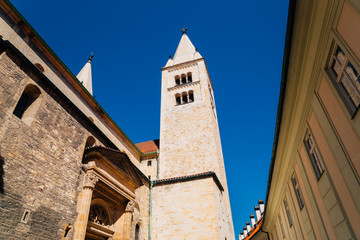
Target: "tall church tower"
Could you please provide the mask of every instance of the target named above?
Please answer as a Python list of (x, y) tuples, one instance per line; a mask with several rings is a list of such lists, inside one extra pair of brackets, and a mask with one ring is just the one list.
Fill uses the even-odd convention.
[(212, 84), (207, 69), (205, 61), (187, 36), (185, 28), (173, 59), (169, 59), (162, 71), (161, 109), (160, 146), (160, 153), (158, 162), (159, 170), (158, 180), (154, 181), (153, 230), (152, 236), (159, 240), (167, 239), (234, 239), (233, 226), (223, 158)]

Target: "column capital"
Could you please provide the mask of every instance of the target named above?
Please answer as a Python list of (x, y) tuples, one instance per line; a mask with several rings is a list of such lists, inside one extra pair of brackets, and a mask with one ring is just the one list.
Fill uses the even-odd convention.
[(84, 179), (84, 188), (86, 187), (90, 188), (94, 188), (99, 179), (97, 175), (95, 173), (91, 172), (90, 173), (86, 173)]

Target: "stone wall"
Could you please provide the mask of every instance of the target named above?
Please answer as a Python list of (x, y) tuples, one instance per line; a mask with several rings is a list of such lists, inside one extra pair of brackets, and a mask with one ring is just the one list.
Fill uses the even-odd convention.
[(212, 178), (206, 178), (186, 182), (182, 182), (164, 185), (155, 186), (153, 189), (152, 239), (159, 240), (168, 239), (177, 240), (198, 240), (219, 239), (219, 230), (217, 211), (217, 207), (214, 192), (217, 187)]
[(135, 230), (136, 224), (139, 224), (140, 228), (140, 236), (139, 240), (146, 240), (148, 239), (149, 219), (149, 187), (147, 186), (143, 186), (139, 188), (135, 191), (136, 197), (136, 201), (139, 205), (139, 209), (135, 209), (133, 216), (133, 220), (131, 228), (132, 228), (131, 233), (131, 239), (135, 239)]
[[(94, 123), (106, 137), (110, 139), (115, 146), (122, 151), (128, 154), (129, 157), (134, 164), (139, 167), (140, 163), (140, 155), (131, 145), (119, 131), (114, 131), (104, 119), (104, 114), (92, 107), (83, 99), (78, 91), (74, 89), (61, 71), (44, 55), (41, 51), (20, 29), (14, 22), (10, 20), (5, 12), (0, 7), (0, 34), (4, 40), (8, 40), (30, 61), (34, 64), (40, 64), (44, 69), (43, 74), (49, 78), (52, 82), (72, 103), (76, 105), (78, 109), (88, 117), (92, 118)], [(24, 23), (20, 21), (19, 25), (24, 25)]]
[[(140, 167), (140, 169), (144, 174), (146, 176), (150, 179), (152, 180), (156, 179), (157, 175), (157, 159), (156, 157), (152, 157), (150, 158), (146, 158), (141, 160)], [(151, 166), (148, 166), (148, 161), (151, 161)]]
[[(214, 199), (213, 204), (217, 217), (218, 237), (205, 239), (224, 239), (226, 236), (228, 240), (234, 238), (232, 218), (223, 157), (215, 104), (213, 89), (205, 63), (204, 59), (200, 59), (195, 61), (179, 64), (163, 70), (162, 75), (161, 118), (160, 141), (159, 171), (160, 179), (186, 176), (211, 171), (215, 172), (221, 183), (224, 188), (223, 193), (213, 188), (207, 190), (212, 192)], [(175, 99), (175, 95), (190, 91), (194, 91), (194, 102), (190, 102), (185, 104), (177, 105)], [(192, 75), (192, 83), (176, 85), (175, 80), (175, 76), (190, 72)], [(166, 220), (156, 215), (155, 221), (158, 226), (158, 233), (164, 231), (163, 227), (167, 224)], [(202, 196), (198, 191), (186, 190), (191, 192), (194, 201), (202, 201)], [(193, 209), (192, 216), (202, 216), (202, 212), (207, 210), (201, 207)], [(183, 213), (189, 213), (183, 207), (172, 214), (178, 214), (177, 218), (181, 218)], [(177, 192), (168, 191), (168, 199), (177, 196)], [(205, 223), (202, 230), (205, 232), (212, 231)], [(184, 183), (177, 183), (180, 185)], [(188, 218), (187, 221), (191, 222)]]
[[(101, 138), (95, 131), (91, 130), (88, 120), (84, 120), (67, 102), (60, 98), (50, 86), (40, 79), (18, 58), (9, 50), (1, 53), (0, 58), (0, 153), (1, 160), (0, 173), (1, 184), (0, 203), (0, 215), (2, 220), (0, 226), (0, 234), (3, 239), (60, 239), (66, 224), (73, 224), (76, 217), (76, 201), (80, 172), (80, 166), (86, 141), (89, 136), (94, 136), (98, 144), (109, 146), (109, 142)], [(13, 114), (14, 109), (24, 89), (29, 84), (37, 85), (40, 90), (41, 103), (30, 126)], [(29, 210), (27, 222), (21, 221), (25, 210)]]
[[(178, 67), (174, 66), (174, 69), (164, 70), (162, 74), (162, 94), (161, 117), (160, 150), (160, 178), (165, 178), (179, 176), (184, 176), (207, 171), (215, 171), (223, 183), (224, 175), (223, 162), (215, 108), (212, 90), (204, 62), (202, 61)], [(175, 98), (175, 94), (189, 91), (194, 90), (194, 102), (181, 105), (176, 105)], [(174, 77), (191, 71), (194, 81), (190, 84), (175, 86)]]

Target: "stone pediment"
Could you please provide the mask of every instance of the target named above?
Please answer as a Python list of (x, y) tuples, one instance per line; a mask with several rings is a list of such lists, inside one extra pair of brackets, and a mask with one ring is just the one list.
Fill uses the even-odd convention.
[(121, 174), (126, 176), (128, 180), (134, 184), (139, 187), (147, 183), (145, 175), (132, 163), (127, 154), (118, 150), (108, 148), (99, 146), (87, 148), (85, 150), (83, 162), (85, 164), (94, 160), (98, 159), (102, 159), (106, 161), (116, 168), (116, 171), (119, 171)]

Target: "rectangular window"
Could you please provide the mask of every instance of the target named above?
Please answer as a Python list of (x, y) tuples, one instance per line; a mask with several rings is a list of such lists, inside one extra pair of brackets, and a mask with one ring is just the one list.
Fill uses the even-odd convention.
[(288, 220), (289, 226), (290, 228), (293, 224), (293, 223), (290, 213), (289, 207), (286, 199), (284, 199), (284, 205), (286, 213)]
[(304, 206), (304, 202), (300, 188), (299, 184), (297, 180), (296, 175), (295, 175), (291, 178), (293, 186), (297, 200), (300, 210), (302, 210)]
[(147, 166), (151, 166), (152, 162), (151, 164), (151, 160), (150, 160), (148, 161), (147, 162)]
[(339, 46), (336, 46), (333, 53), (328, 66), (329, 72), (330, 77), (335, 87), (349, 111), (352, 117), (360, 105), (360, 82), (359, 71), (355, 68), (353, 63)]
[(305, 144), (310, 160), (312, 164), (313, 169), (315, 173), (317, 180), (319, 180), (323, 173), (325, 169), (320, 158), (320, 156), (314, 141), (312, 136), (309, 132), (305, 140)]
[(279, 215), (278, 219), (279, 217), (279, 223), (282, 235), (282, 238), (285, 238), (285, 234), (282, 221), (280, 215)]

